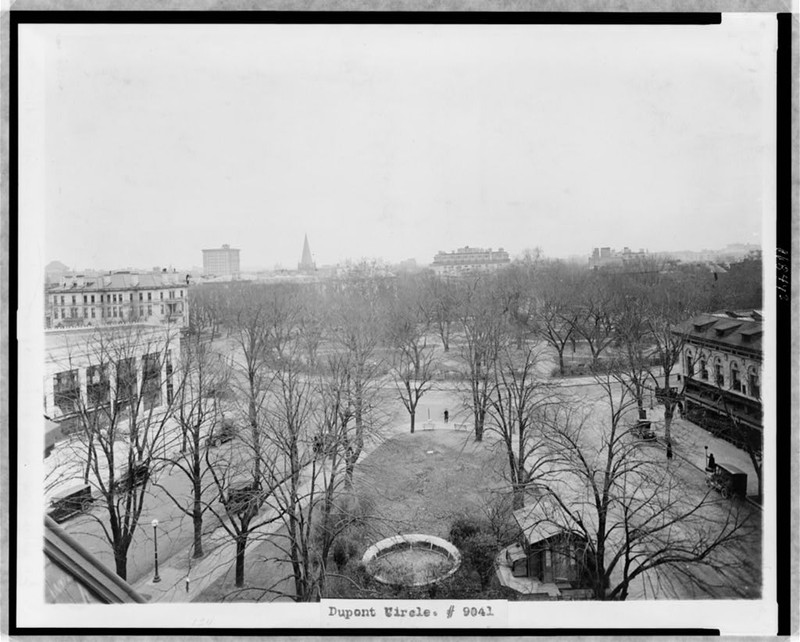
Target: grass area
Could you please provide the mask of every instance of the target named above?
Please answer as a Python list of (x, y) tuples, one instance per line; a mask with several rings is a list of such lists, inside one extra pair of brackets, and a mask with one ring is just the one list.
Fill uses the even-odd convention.
[(485, 443), (476, 443), (472, 433), (449, 428), (401, 435), (388, 440), (371, 453), (357, 468), (355, 480), (356, 493), (369, 499), (375, 513), (374, 522), (375, 541), (393, 535), (404, 533), (422, 533), (447, 538), (452, 521), (460, 514), (481, 512), (494, 495), (507, 489), (507, 483), (503, 478), (506, 462), (498, 450)]
[[(502, 477), (506, 463), (499, 450), (491, 448), (487, 443), (476, 443), (472, 432), (449, 429), (425, 431), (398, 435), (387, 440), (357, 465), (353, 490), (360, 504), (370, 507), (365, 527), (349, 533), (355, 546), (349, 557), (354, 561), (360, 559), (367, 547), (388, 536), (400, 533), (423, 533), (448, 538), (451, 523), (459, 516), (467, 513), (482, 514), (486, 505), (509, 487)], [(278, 601), (289, 600), (293, 592), (292, 580), (283, 580), (275, 587), (275, 582), (291, 573), (290, 564), (272, 559), (283, 555), (275, 545), (276, 535), (268, 535), (248, 549), (246, 559), (245, 589), (237, 590), (234, 585), (233, 558), (228, 570), (193, 601), (198, 602), (264, 602), (276, 600), (275, 595), (263, 589), (273, 588), (285, 594)]]

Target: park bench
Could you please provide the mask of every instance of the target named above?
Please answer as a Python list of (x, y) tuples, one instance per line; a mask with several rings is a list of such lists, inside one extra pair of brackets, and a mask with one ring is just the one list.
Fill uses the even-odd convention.
[(423, 423), (423, 429), (426, 430), (434, 430), (435, 426), (434, 422), (429, 420)]

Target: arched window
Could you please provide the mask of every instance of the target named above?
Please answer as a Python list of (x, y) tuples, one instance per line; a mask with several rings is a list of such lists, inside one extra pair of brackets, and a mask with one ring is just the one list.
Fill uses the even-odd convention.
[(742, 392), (742, 381), (740, 375), (739, 367), (736, 361), (732, 361), (730, 365), (730, 385), (731, 389), (737, 392)]
[(700, 361), (699, 363), (701, 380), (708, 381), (709, 377), (707, 362), (705, 355), (701, 355)]
[(760, 399), (760, 385), (758, 369), (754, 366), (750, 366), (748, 369), (748, 384), (749, 394), (753, 397)]
[(715, 370), (715, 376), (714, 383), (721, 388), (724, 387), (724, 376), (722, 362), (720, 358), (716, 358), (714, 366)]
[(693, 356), (691, 352), (687, 350), (686, 357), (686, 365), (685, 376), (691, 378), (694, 374), (694, 367)]

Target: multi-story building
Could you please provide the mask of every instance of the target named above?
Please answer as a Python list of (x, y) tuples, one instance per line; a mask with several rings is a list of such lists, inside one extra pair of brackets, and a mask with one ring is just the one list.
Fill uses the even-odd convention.
[[(763, 422), (761, 396), (762, 340), (763, 333), (762, 316), (758, 310), (730, 311), (697, 315), (674, 329), (675, 333), (682, 335), (684, 339), (681, 361), (683, 388), (684, 410), (690, 418), (696, 418), (701, 424), (708, 423), (720, 428), (723, 436), (730, 436), (733, 442), (748, 436), (759, 440)], [(722, 427), (734, 424), (747, 433), (734, 435)]]
[(203, 249), (203, 271), (204, 275), (217, 277), (224, 276), (235, 278), (240, 274), (240, 264), (239, 249), (231, 248), (225, 243), (221, 248), (213, 249)]
[(597, 268), (613, 266), (619, 267), (631, 263), (641, 261), (649, 256), (645, 250), (641, 248), (638, 252), (632, 250), (628, 247), (624, 247), (621, 252), (616, 251), (609, 247), (602, 247), (598, 248), (593, 248), (592, 254), (589, 260), (589, 268)]
[(97, 277), (78, 275), (64, 277), (59, 285), (48, 288), (46, 292), (45, 328), (60, 328), (80, 326), (93, 326), (137, 322), (157, 322), (183, 326), (188, 325), (188, 284), (175, 272), (132, 273), (128, 272), (116, 272)]
[(158, 412), (159, 408), (172, 403), (174, 388), (173, 374), (180, 357), (180, 327), (160, 324), (134, 323), (104, 326), (45, 330), (44, 407), (44, 415), (61, 426), (61, 434), (67, 434), (79, 427), (81, 414), (85, 416), (114, 404), (123, 412), (127, 403), (136, 403), (147, 412)]
[(439, 251), (435, 256), (431, 266), (436, 274), (446, 276), (485, 272), (492, 272), (510, 263), (509, 255), (502, 247), (495, 251), (491, 248), (485, 249), (466, 246), (450, 253)]

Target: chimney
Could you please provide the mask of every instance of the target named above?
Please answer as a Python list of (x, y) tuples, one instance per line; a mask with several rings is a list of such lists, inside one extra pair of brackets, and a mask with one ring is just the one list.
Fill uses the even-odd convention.
[(106, 287), (111, 285), (111, 279), (110, 275), (105, 275), (101, 278), (103, 278), (103, 285), (106, 286)]

